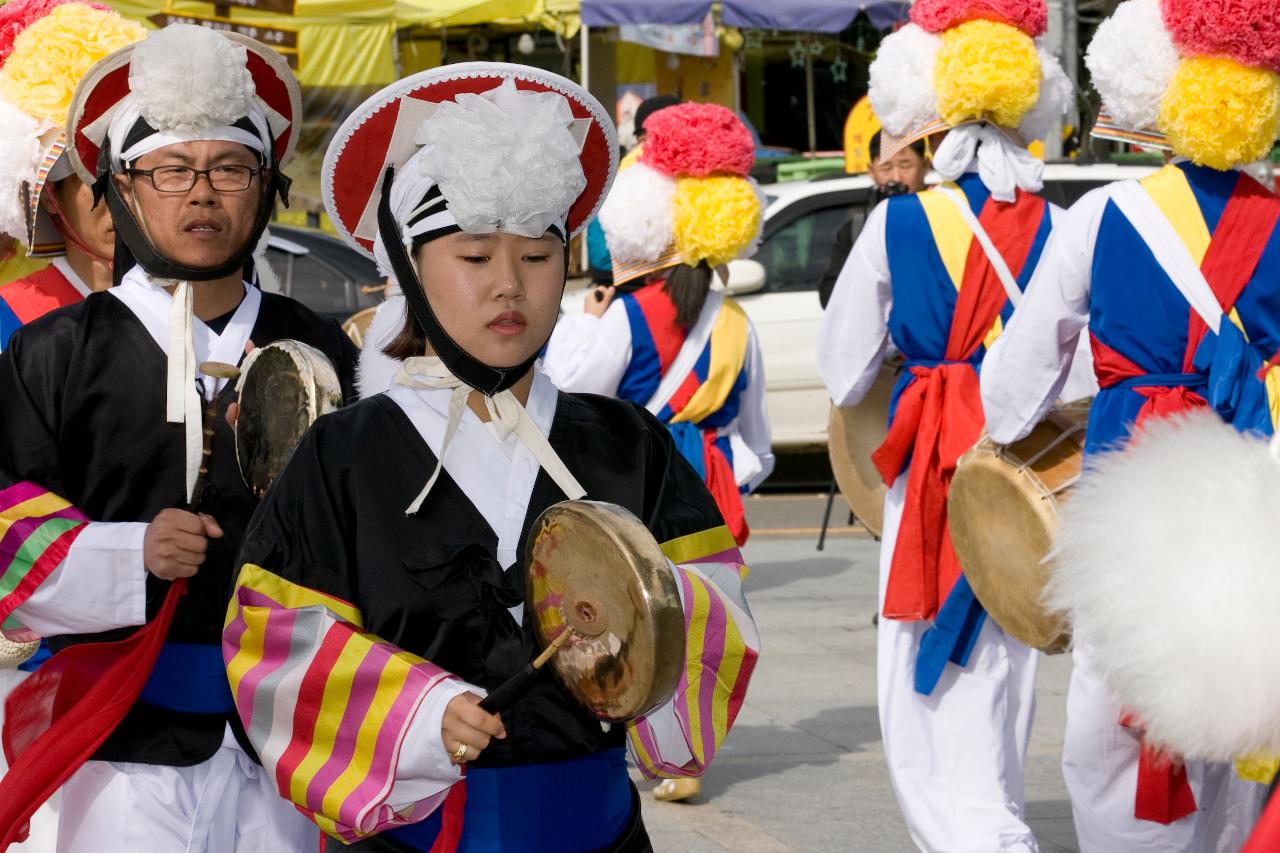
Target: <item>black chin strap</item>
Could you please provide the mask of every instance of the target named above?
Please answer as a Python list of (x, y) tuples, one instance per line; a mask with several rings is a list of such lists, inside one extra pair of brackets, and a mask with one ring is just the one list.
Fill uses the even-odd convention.
[(97, 169), (99, 176), (93, 187), (95, 205), (105, 199), (115, 230), (115, 252), (113, 268), (113, 284), (118, 285), (127, 271), (136, 264), (154, 277), (177, 281), (207, 281), (223, 278), (244, 269), (270, 220), (277, 196), (287, 208), (291, 180), (280, 172), (274, 163), (270, 168), (271, 179), (263, 190), (252, 230), (244, 246), (222, 264), (213, 268), (190, 267), (166, 257), (155, 248), (122, 195), (110, 169), (108, 145), (103, 145)]
[(434, 351), (451, 373), (467, 385), (489, 396), (493, 396), (511, 387), (528, 372), (538, 358), (538, 352), (518, 365), (507, 367), (495, 367), (485, 364), (468, 353), (447, 334), (430, 305), (414, 264), (404, 244), (399, 227), (390, 205), (391, 188), (394, 178), (394, 167), (388, 167), (385, 173), (377, 216), (379, 232), (396, 278), (405, 296), (409, 307)]

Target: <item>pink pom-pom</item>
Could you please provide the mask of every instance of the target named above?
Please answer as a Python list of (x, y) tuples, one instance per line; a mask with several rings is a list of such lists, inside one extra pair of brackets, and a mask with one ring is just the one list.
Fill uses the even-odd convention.
[(1243, 65), (1262, 68), (1280, 73), (1280, 7), (1275, 0), (1162, 0), (1162, 16), (1176, 46), (1185, 55), (1219, 55), (1228, 57)]
[(646, 138), (641, 156), (641, 162), (671, 177), (682, 176), (704, 177), (714, 174), (730, 174), (746, 177), (754, 164), (755, 156), (754, 142), (750, 132), (731, 110), (719, 105), (688, 102), (659, 110), (647, 118), (645, 125)]
[[(11, 0), (0, 7), (0, 67), (4, 64), (13, 50), (14, 39), (31, 24), (45, 16), (56, 7), (68, 2), (80, 2), (80, 0)], [(97, 3), (82, 3), (102, 11), (110, 11), (108, 7)]]
[(983, 19), (1008, 24), (1035, 38), (1045, 34), (1047, 27), (1047, 6), (1045, 0), (918, 0), (911, 9), (910, 17), (913, 22), (928, 32), (937, 34), (971, 20)]

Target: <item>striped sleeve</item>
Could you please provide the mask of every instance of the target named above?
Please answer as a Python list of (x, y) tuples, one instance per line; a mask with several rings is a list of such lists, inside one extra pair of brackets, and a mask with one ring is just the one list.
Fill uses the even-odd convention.
[(653, 712), (628, 724), (628, 745), (632, 759), (646, 777), (700, 776), (711, 762), (740, 712), (760, 648), (760, 638), (740, 588), (747, 571), (733, 537), (724, 526), (665, 542), (662, 548), (675, 569), (685, 613), (686, 639), (686, 663), (673, 700)]
[(348, 843), (393, 828), (422, 820), (443, 803), (449, 787), (405, 807), (391, 802), (401, 750), (414, 718), (429, 693), (451, 677), (446, 671), (363, 630), (361, 612), (344, 600), (292, 582), (257, 565), (245, 564), (238, 579), (224, 626), (223, 649), (233, 696), (247, 732), (280, 793), (329, 834)]
[(15, 610), (22, 605), (66, 557), (72, 545), (88, 523), (86, 516), (63, 498), (33, 483), (23, 481), (0, 489), (0, 623), (5, 633), (15, 638), (26, 638), (26, 632), (13, 616)]

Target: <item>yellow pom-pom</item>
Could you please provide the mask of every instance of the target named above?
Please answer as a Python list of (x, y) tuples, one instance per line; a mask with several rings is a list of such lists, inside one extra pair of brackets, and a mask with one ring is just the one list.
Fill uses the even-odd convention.
[(1199, 56), (1182, 60), (1161, 102), (1158, 123), (1174, 151), (1198, 164), (1221, 170), (1225, 170), (1266, 158), (1280, 132), (1280, 76), (1266, 69), (1243, 66), (1225, 57)]
[(973, 20), (943, 32), (935, 67), (934, 80), (940, 117), (949, 124), (956, 125), (975, 120), (988, 120), (1005, 127), (1017, 127), (1039, 99), (1042, 73), (1038, 53), (1031, 37), (1009, 25), (985, 20)]
[(674, 216), (675, 244), (685, 263), (693, 265), (705, 260), (712, 268), (734, 259), (760, 235), (762, 209), (759, 197), (748, 180), (735, 176), (711, 176), (702, 178), (688, 177), (677, 180), (674, 197)]
[(80, 3), (64, 3), (30, 25), (14, 41), (13, 52), (0, 70), (0, 93), (20, 109), (32, 116), (60, 125), (64, 123), (71, 99), (80, 80), (92, 65), (116, 50), (144, 38), (147, 30), (113, 12), (102, 11)]

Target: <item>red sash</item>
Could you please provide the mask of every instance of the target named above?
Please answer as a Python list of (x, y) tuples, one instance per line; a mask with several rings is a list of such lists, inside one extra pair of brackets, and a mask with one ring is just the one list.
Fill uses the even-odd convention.
[[(951, 325), (943, 364), (910, 367), (914, 378), (902, 393), (888, 435), (871, 457), (886, 484), (891, 485), (910, 461), (903, 514), (894, 548), (884, 607), (884, 617), (905, 620), (932, 620), (961, 573), (946, 522), (946, 501), (958, 458), (979, 440), (985, 425), (977, 374), (969, 362), (992, 328), (1009, 297), (976, 237), (971, 243)], [(1020, 191), (1014, 203), (1001, 203), (989, 198), (978, 219), (1015, 276), (1021, 274), (1043, 216), (1047, 215), (1042, 199)]]
[(57, 308), (80, 302), (84, 297), (55, 266), (50, 265), (27, 276), (0, 287), (0, 297), (9, 307), (21, 323), (25, 324)]
[(62, 650), (13, 690), (6, 701), (2, 744), (10, 769), (0, 781), (0, 851), (27, 837), (30, 817), (101, 745), (134, 705), (150, 674), (168, 632), (179, 598), (186, 593), (186, 581), (181, 579), (172, 584), (156, 618), (129, 637), (116, 642), (79, 644)]

